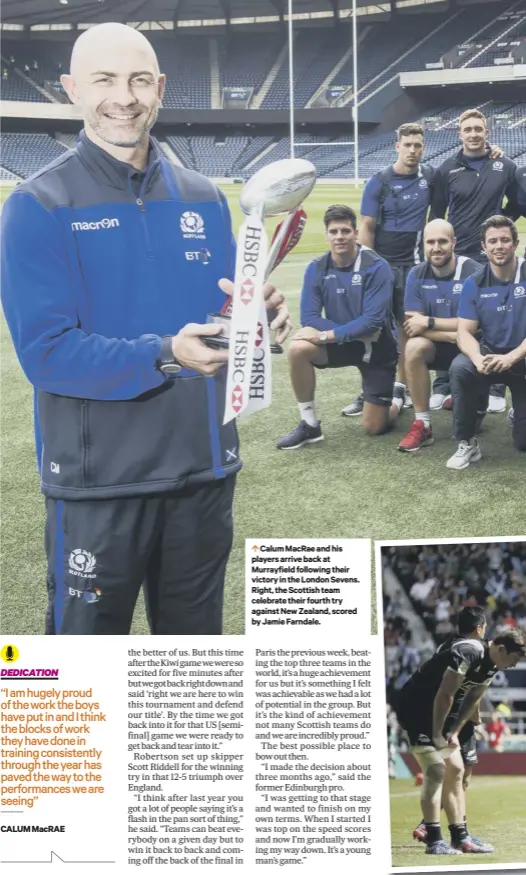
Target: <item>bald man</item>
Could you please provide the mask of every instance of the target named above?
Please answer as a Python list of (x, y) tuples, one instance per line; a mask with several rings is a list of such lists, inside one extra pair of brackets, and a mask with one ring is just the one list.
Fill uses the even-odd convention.
[[(128, 634), (138, 593), (143, 582), (151, 634), (220, 635), (225, 571), (232, 541), (232, 506), (235, 476), (240, 467), (235, 422), (223, 426), (228, 351), (207, 347), (200, 337), (222, 332), (221, 326), (206, 324), (208, 314), (219, 310), (232, 286), (235, 250), (227, 200), (212, 182), (195, 172), (172, 164), (149, 133), (157, 117), (165, 85), (153, 48), (142, 34), (126, 25), (107, 23), (86, 30), (74, 45), (70, 73), (60, 79), (72, 102), (81, 108), (85, 125), (76, 147), (19, 185), (3, 207), (3, 306), (21, 366), (35, 389), (37, 450), (46, 509), (47, 593), (46, 634)], [(282, 296), (271, 286), (265, 286), (266, 307), (280, 310), (272, 324), (282, 342), (289, 328)]]
[(453, 360), (459, 352), (457, 345), (457, 309), (464, 282), (467, 278), (481, 269), (477, 262), (469, 258), (455, 255), (455, 237), (452, 225), (444, 220), (437, 219), (430, 222), (424, 229), (424, 243), (425, 261), (412, 269), (408, 276), (404, 301), (405, 313), (404, 328), (408, 338), (405, 355), (407, 380), (413, 403), (415, 419), (408, 433), (399, 444), (398, 449), (404, 452), (415, 452), (434, 443), (430, 414), (430, 399), (431, 389), (429, 369), (448, 371)]

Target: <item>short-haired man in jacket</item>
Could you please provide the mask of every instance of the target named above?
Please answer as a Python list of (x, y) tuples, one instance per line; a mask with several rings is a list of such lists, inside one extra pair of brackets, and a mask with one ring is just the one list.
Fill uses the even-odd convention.
[(368, 434), (377, 435), (386, 432), (399, 414), (404, 402), (405, 392), (394, 385), (398, 353), (392, 311), (392, 274), (387, 262), (372, 250), (357, 243), (356, 214), (349, 206), (337, 204), (326, 209), (324, 222), (329, 251), (309, 264), (305, 273), (300, 304), (301, 329), (294, 335), (288, 353), (289, 371), (301, 418), (298, 427), (277, 442), (278, 449), (289, 450), (324, 440), (321, 425), (317, 418), (315, 406), (316, 369), (356, 366), (361, 373), (364, 391), (363, 425)]
[[(240, 467), (235, 423), (223, 426), (226, 352), (209, 348), (199, 337), (221, 332), (219, 325), (205, 325), (207, 314), (220, 308), (232, 275), (234, 249), (228, 204), (215, 185), (199, 174), (173, 165), (148, 133), (156, 119), (165, 84), (151, 45), (140, 32), (120, 24), (103, 24), (86, 31), (74, 45), (70, 72), (61, 81), (71, 100), (82, 108), (85, 126), (76, 147), (18, 186), (3, 209), (3, 306), (18, 357), (36, 393), (36, 426), (42, 490), (46, 498), (46, 532), (48, 604), (46, 634), (128, 634), (139, 589), (144, 581), (149, 624), (152, 634), (221, 634), (225, 568), (232, 543), (232, 504), (235, 476)], [(283, 298), (270, 287), (266, 289), (267, 306), (281, 305)], [(273, 325), (286, 333), (286, 308), (282, 308)]]

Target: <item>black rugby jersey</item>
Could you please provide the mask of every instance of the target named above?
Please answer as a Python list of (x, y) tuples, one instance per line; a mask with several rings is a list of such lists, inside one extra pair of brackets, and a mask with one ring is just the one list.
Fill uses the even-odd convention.
[(463, 682), (456, 694), (451, 711), (453, 713), (458, 707), (467, 691), (474, 685), (489, 685), (498, 669), (489, 657), (489, 642), (452, 636), (440, 646), (432, 657), (419, 667), (403, 688), (404, 697), (408, 695), (415, 695), (415, 702), (421, 707), (428, 703), (433, 702), (448, 667), (464, 677)]

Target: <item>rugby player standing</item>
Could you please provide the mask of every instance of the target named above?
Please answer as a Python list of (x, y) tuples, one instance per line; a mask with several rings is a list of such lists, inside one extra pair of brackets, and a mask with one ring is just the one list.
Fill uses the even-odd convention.
[[(464, 820), (465, 811), (463, 802), (462, 779), (463, 768), (460, 747), (464, 740), (463, 730), (476, 709), (487, 687), (498, 670), (502, 670), (515, 666), (526, 654), (526, 639), (521, 630), (513, 629), (497, 635), (491, 642), (483, 642), (475, 638), (454, 638), (445, 642), (429, 660), (422, 665), (402, 688), (396, 707), (399, 722), (408, 734), (412, 752), (420, 766), (423, 776), (421, 804), (427, 838), (426, 854), (489, 853), (491, 847), (482, 842), (476, 843), (468, 835)], [(442, 799), (448, 820), (451, 839), (450, 845), (442, 837), (440, 822), (440, 811)], [(448, 770), (444, 760), (455, 757)]]
[[(444, 807), (444, 794), (455, 788), (460, 794), (459, 785), (462, 784), (461, 807), (463, 814), (463, 821), (468, 837), (472, 843), (482, 849), (478, 852), (489, 853), (493, 851), (493, 847), (469, 832), (467, 826), (465, 794), (468, 788), (473, 768), (478, 761), (475, 733), (476, 726), (481, 723), (478, 706), (472, 714), (463, 729), (459, 741), (461, 764), (456, 756), (448, 757), (445, 761), (446, 769), (442, 800), (442, 807)], [(440, 650), (459, 638), (483, 640), (486, 630), (486, 616), (483, 608), (476, 606), (466, 606), (459, 613), (457, 621), (457, 632), (451, 636), (441, 645)], [(427, 842), (427, 831), (423, 819), (413, 832), (413, 837), (423, 842)], [(464, 850), (468, 850), (468, 843), (464, 840)]]
[[(421, 125), (409, 122), (398, 129), (396, 144), (397, 158), (394, 164), (375, 173), (366, 184), (362, 197), (359, 236), (360, 243), (374, 250), (389, 263), (394, 277), (393, 300), (393, 313), (399, 329), (398, 338), (401, 353), (397, 369), (398, 386), (405, 389), (406, 383), (404, 356), (406, 338), (403, 330), (404, 314), (404, 295), (407, 275), (413, 266), (421, 261), (423, 256), (422, 237), (430, 203), (430, 192), (436, 172), (430, 167), (422, 167), (420, 163), (424, 149), (424, 131)], [(341, 411), (344, 416), (361, 415), (364, 405), (363, 391), (353, 402)], [(406, 398), (406, 406), (410, 406), (410, 400)]]

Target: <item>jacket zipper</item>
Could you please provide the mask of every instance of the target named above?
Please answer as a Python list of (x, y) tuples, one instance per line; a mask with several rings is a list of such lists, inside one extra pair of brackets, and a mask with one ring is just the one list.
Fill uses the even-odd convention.
[(146, 252), (147, 258), (152, 259), (154, 258), (154, 254), (149, 231), (146, 213), (146, 207), (141, 195), (143, 194), (147, 177), (144, 178), (141, 185), (138, 196), (136, 196), (131, 183), (131, 178), (129, 175), (128, 182), (130, 191), (137, 205), (140, 212), (143, 229), (146, 243)]
[(146, 253), (148, 258), (153, 259), (154, 255), (151, 243), (146, 214), (146, 209), (145, 205), (143, 201), (140, 197), (136, 197), (136, 202), (140, 211), (141, 215), (144, 232), (146, 240), (146, 244), (147, 248)]
[(88, 486), (88, 454), (89, 450), (88, 419), (88, 400), (81, 400), (81, 438), (82, 444), (81, 448), (82, 452), (81, 459), (81, 483), (83, 487)]

